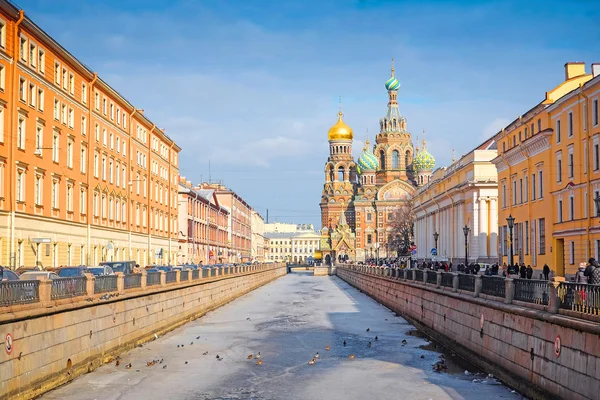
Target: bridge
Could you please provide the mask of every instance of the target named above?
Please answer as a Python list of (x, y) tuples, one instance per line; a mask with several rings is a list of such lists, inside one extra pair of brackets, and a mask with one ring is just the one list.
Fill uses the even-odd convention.
[[(399, 398), (422, 399), (488, 398), (521, 399), (519, 392), (532, 398), (594, 399), (599, 391), (596, 365), (600, 362), (598, 315), (589, 296), (583, 304), (565, 282), (533, 282), (527, 287), (518, 280), (426, 271), (338, 265), (335, 276), (315, 276), (309, 271), (287, 274), (285, 265), (246, 266), (191, 274), (159, 274), (158, 279), (141, 274), (138, 279), (119, 275), (114, 289), (97, 285), (93, 277), (85, 277), (85, 293), (67, 298), (64, 287), (62, 297), (51, 282), (39, 281), (38, 296), (32, 303), (4, 305), (8, 313), (1, 313), (0, 398), (87, 399), (189, 398), (212, 399), (229, 398), (288, 399), (378, 399)], [(10, 353), (6, 349), (6, 334), (11, 334)], [(558, 351), (554, 341), (560, 336)]]

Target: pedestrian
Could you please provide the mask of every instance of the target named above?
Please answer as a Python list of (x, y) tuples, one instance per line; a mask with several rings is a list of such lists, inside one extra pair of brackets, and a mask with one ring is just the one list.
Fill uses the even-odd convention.
[(588, 278), (588, 283), (591, 283), (592, 275), (594, 270), (598, 265), (595, 259), (593, 257), (588, 260), (588, 264), (586, 268), (585, 267), (584, 276)]
[(527, 269), (523, 263), (522, 263), (520, 267), (520, 278), (522, 279), (526, 279), (527, 275)]
[(600, 285), (600, 266), (598, 266), (595, 262), (595, 266), (593, 270), (590, 278), (588, 282), (591, 284), (596, 285)]
[(547, 264), (544, 264), (543, 271), (544, 278), (545, 280), (549, 280), (550, 269)]
[(582, 283), (587, 284), (588, 282), (588, 276), (585, 275), (586, 270), (588, 265), (584, 262), (583, 262), (579, 264), (579, 267), (575, 275), (575, 283)]
[(527, 265), (526, 274), (527, 279), (532, 279), (533, 271), (531, 265)]

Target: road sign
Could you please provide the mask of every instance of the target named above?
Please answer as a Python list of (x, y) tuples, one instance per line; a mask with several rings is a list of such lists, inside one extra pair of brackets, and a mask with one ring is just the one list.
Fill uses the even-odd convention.
[(436, 256), (437, 254), (437, 250), (436, 248), (432, 248), (430, 251), (431, 255)]
[(560, 356), (561, 350), (561, 339), (559, 335), (557, 335), (554, 342), (554, 353), (557, 358)]
[(11, 334), (9, 333), (7, 333), (5, 339), (5, 349), (7, 354), (9, 355), (12, 353), (13, 349), (13, 339)]
[(415, 249), (414, 248), (411, 252), (412, 255), (416, 255), (417, 254), (417, 250)]

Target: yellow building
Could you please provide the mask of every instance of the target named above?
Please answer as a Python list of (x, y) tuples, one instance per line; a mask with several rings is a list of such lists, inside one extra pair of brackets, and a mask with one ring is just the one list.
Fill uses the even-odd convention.
[(579, 263), (600, 255), (600, 222), (594, 201), (600, 190), (600, 126), (599, 122), (600, 64), (592, 64), (592, 74), (586, 74), (584, 63), (566, 63), (565, 68), (565, 80), (547, 93), (542, 101), (496, 134), (494, 138), (498, 144), (498, 157), (493, 160), (498, 169), (500, 207), (498, 218), (500, 226), (500, 252), (503, 262), (510, 262), (510, 232), (507, 221), (508, 216), (514, 217), (513, 240), (514, 263), (521, 261), (540, 270), (546, 263), (558, 277), (575, 273)]
[[(413, 208), (415, 216), (415, 240), (418, 260), (429, 260), (450, 261), (456, 264), (465, 262), (465, 238), (462, 227), (469, 226), (467, 241), (469, 262), (494, 263), (498, 261), (497, 176), (496, 167), (491, 162), (497, 155), (496, 142), (490, 139), (447, 167), (436, 169), (428, 183), (417, 191), (413, 198)], [(436, 252), (431, 251), (435, 248)]]

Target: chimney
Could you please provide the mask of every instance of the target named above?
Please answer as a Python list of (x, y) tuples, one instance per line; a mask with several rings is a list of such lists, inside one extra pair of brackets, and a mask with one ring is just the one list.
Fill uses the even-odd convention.
[(592, 66), (592, 73), (593, 77), (596, 77), (600, 75), (600, 63), (593, 63)]
[(569, 62), (565, 64), (565, 80), (567, 80), (580, 76), (585, 75), (585, 63), (583, 62)]

